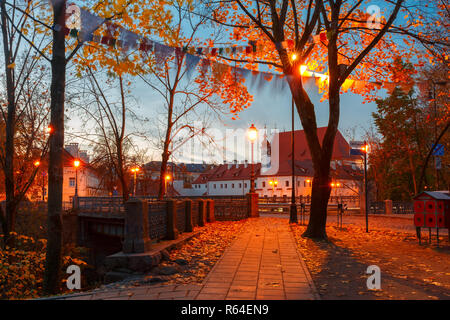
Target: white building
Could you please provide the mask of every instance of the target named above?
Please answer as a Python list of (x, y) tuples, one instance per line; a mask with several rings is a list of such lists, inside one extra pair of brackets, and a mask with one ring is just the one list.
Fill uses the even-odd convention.
[[(220, 196), (238, 196), (247, 194), (250, 190), (250, 183), (252, 166), (246, 162), (239, 164), (236, 160), (235, 162), (217, 166), (201, 174), (193, 183), (193, 188), (199, 190), (201, 195)], [(254, 168), (255, 178), (259, 175), (261, 164), (255, 164)]]
[[(255, 164), (255, 191), (262, 197), (282, 196), (290, 197), (292, 192), (292, 167), (291, 144), (291, 132), (283, 132), (275, 134), (270, 144), (265, 138), (261, 148), (262, 152), (262, 163)], [(251, 166), (246, 162), (239, 164), (235, 161), (234, 163), (224, 164), (213, 168), (202, 173), (192, 183), (193, 190), (197, 190), (196, 195), (225, 196), (244, 195), (250, 191)], [(362, 172), (359, 166), (361, 160), (359, 156), (350, 156), (350, 147), (339, 131), (335, 139), (331, 165), (332, 187), (331, 197), (337, 197), (348, 196), (359, 197), (362, 179)], [(314, 172), (310, 153), (303, 130), (294, 131), (295, 139), (294, 162), (295, 174), (296, 196), (310, 196)], [(322, 140), (327, 127), (318, 128), (318, 137)]]

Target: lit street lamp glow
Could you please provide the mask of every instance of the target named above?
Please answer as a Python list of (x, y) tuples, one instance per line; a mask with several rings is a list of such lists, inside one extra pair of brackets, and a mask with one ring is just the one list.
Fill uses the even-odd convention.
[(137, 195), (136, 194), (136, 176), (137, 172), (141, 171), (140, 170), (139, 167), (135, 167), (131, 169), (131, 172), (135, 173), (134, 174), (133, 192), (133, 196)]
[(258, 134), (257, 128), (256, 128), (253, 123), (250, 128), (248, 130), (248, 137), (251, 143), (251, 170), (250, 189), (250, 193), (254, 193), (255, 192), (254, 179), (255, 181), (254, 164), (254, 141), (256, 141)]
[(256, 128), (253, 123), (250, 128), (248, 130), (248, 136), (249, 140), (253, 143), (257, 138), (258, 134), (257, 128)]

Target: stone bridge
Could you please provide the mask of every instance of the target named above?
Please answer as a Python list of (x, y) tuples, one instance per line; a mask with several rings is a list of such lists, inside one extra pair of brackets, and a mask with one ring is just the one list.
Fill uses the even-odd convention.
[[(257, 209), (258, 199), (256, 194), (250, 194), (243, 197), (217, 197), (210, 199), (196, 197), (190, 198), (180, 198), (161, 200), (143, 197), (132, 198), (124, 204), (122, 197), (79, 197), (74, 204), (74, 210), (77, 214), (77, 241), (78, 245), (94, 248), (99, 244), (105, 243), (113, 246), (117, 251), (132, 252), (140, 252), (153, 243), (163, 240), (175, 240), (182, 232), (191, 232), (195, 226), (203, 226), (207, 222), (218, 220), (238, 220), (258, 215)], [(141, 240), (148, 236), (148, 240)]]

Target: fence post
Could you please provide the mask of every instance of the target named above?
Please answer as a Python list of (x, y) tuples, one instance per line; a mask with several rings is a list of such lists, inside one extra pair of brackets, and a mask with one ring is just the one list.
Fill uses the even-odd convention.
[(249, 193), (245, 196), (247, 196), (247, 216), (250, 217), (259, 217), (258, 200), (259, 198), (258, 193)]
[(191, 232), (193, 231), (192, 212), (192, 207), (193, 201), (189, 199), (188, 199), (186, 200), (185, 201), (185, 220), (186, 218), (185, 227), (185, 231), (187, 232)]
[(211, 222), (210, 223), (215, 221), (214, 210), (214, 200), (210, 199), (208, 199), (207, 201), (206, 199), (207, 207), (207, 222)]
[(167, 232), (166, 239), (170, 240), (174, 240), (178, 238), (179, 233), (176, 226), (176, 219), (177, 213), (176, 215), (177, 205), (176, 200), (170, 199), (171, 200), (167, 200)]
[(388, 215), (392, 214), (393, 212), (393, 205), (392, 200), (385, 200), (385, 214)]
[(198, 224), (201, 228), (202, 227), (205, 225), (206, 216), (207, 212), (206, 205), (206, 200), (200, 199), (198, 203), (198, 214), (199, 220)]
[(125, 204), (126, 215), (125, 216), (125, 230), (123, 246), (123, 253), (143, 253), (149, 251), (151, 247), (151, 241), (149, 236), (148, 213), (148, 203), (139, 199), (130, 199)]

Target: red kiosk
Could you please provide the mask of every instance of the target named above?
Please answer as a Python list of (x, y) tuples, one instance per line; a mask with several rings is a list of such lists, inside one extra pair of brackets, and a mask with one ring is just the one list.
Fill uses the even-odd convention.
[(436, 227), (437, 238), (439, 242), (439, 228), (447, 228), (449, 231), (449, 241), (450, 239), (450, 193), (446, 191), (425, 191), (420, 193), (414, 197), (414, 223), (416, 227), (418, 239), (421, 240), (421, 234), (420, 232), (422, 227), (429, 228), (430, 234), (430, 242), (431, 240), (431, 229)]

